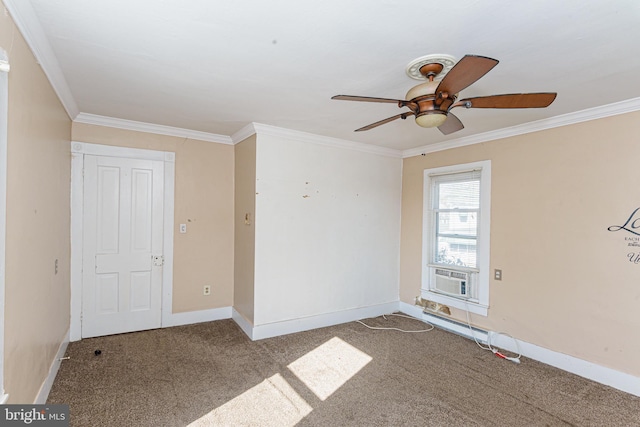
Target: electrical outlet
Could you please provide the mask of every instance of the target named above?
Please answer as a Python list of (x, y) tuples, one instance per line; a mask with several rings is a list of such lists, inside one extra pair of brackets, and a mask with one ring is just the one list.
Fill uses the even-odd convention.
[(500, 269), (495, 269), (494, 272), (494, 279), (500, 281), (502, 280), (502, 270)]
[(211, 294), (211, 286), (209, 285), (205, 285), (203, 289), (203, 295), (207, 296)]

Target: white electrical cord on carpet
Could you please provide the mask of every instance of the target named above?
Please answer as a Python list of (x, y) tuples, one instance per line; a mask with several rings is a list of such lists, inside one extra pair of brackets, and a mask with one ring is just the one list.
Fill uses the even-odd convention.
[(488, 341), (487, 343), (490, 349), (495, 355), (499, 357), (513, 362), (518, 364), (520, 363), (521, 353), (520, 347), (518, 341), (510, 335), (506, 333), (502, 332), (497, 332), (496, 335), (503, 335), (508, 337), (512, 339), (516, 343), (516, 347), (518, 355), (515, 357), (510, 357), (505, 355), (496, 349), (491, 346), (491, 334), (488, 335)]
[(488, 333), (487, 338), (487, 347), (482, 346), (478, 341), (475, 336), (470, 320), (470, 316), (468, 308), (466, 301), (465, 300), (466, 311), (466, 315), (467, 323), (472, 337), (475, 342), (481, 349), (490, 351), (498, 357), (519, 364), (521, 356), (522, 356), (519, 344), (519, 342), (509, 334), (502, 332), (498, 332), (494, 334), (498, 335), (502, 335), (506, 336), (510, 338), (515, 342), (518, 355), (515, 357), (511, 357), (507, 356), (496, 349), (491, 345), (491, 333)]
[[(376, 327), (370, 326), (359, 320), (356, 320), (356, 322), (370, 329), (375, 330), (393, 330), (405, 333), (415, 333), (426, 332), (430, 331), (434, 329), (434, 325), (432, 325), (427, 322), (421, 321), (426, 324), (431, 328), (420, 330), (405, 330), (393, 327)], [(386, 316), (393, 316), (406, 318), (416, 320), (421, 320), (413, 317), (400, 314), (392, 314), (382, 315), (385, 320), (388, 320)]]

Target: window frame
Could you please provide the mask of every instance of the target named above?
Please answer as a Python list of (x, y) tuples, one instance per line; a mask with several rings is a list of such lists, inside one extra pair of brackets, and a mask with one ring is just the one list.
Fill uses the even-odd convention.
[[(425, 169), (423, 181), (423, 224), (422, 247), (422, 279), (421, 294), (422, 298), (481, 315), (487, 316), (489, 304), (490, 262), (490, 224), (491, 190), (491, 160), (484, 160), (476, 162)], [(453, 265), (435, 264), (431, 263), (435, 246), (435, 242), (431, 196), (434, 176), (450, 175), (473, 171), (477, 169), (480, 173), (480, 204), (476, 242), (477, 251), (476, 268), (461, 267)], [(436, 291), (431, 281), (431, 271), (436, 267), (471, 273), (475, 281), (473, 298), (465, 298), (448, 295)]]

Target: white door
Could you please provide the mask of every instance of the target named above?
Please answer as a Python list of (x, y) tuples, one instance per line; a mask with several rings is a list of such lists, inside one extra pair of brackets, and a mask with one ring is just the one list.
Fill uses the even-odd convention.
[(163, 185), (164, 163), (160, 161), (84, 155), (83, 216), (83, 253), (81, 334), (83, 338), (157, 328), (161, 326), (161, 311), (163, 227)]

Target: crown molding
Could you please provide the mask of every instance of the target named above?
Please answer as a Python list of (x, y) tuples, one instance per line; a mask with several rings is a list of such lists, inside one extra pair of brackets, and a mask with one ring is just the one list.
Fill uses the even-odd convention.
[(252, 123), (242, 129), (232, 136), (232, 140), (237, 143), (254, 134), (259, 134), (272, 136), (280, 138), (294, 139), (299, 142), (310, 143), (332, 147), (351, 150), (397, 158), (402, 158), (402, 151), (394, 149), (367, 144), (350, 141), (293, 130), (257, 123)]
[(228, 136), (162, 125), (148, 123), (116, 118), (85, 113), (79, 113), (73, 123), (79, 123), (95, 125), (142, 132), (179, 137), (230, 145), (233, 144), (231, 137)]
[(25, 0), (3, 0), (4, 5), (11, 16), (15, 24), (24, 38), (49, 81), (67, 113), (73, 121), (79, 113), (79, 109), (62, 71), (61, 67), (46, 36), (39, 20), (30, 2)]
[(257, 133), (253, 123), (250, 123), (238, 131), (231, 135), (231, 140), (234, 145), (248, 138)]
[(502, 129), (447, 141), (406, 150), (402, 151), (402, 157), (406, 158), (429, 153), (505, 138), (568, 125), (594, 120), (611, 116), (623, 114), (640, 110), (640, 98), (633, 98), (628, 100), (583, 110), (549, 118)]

